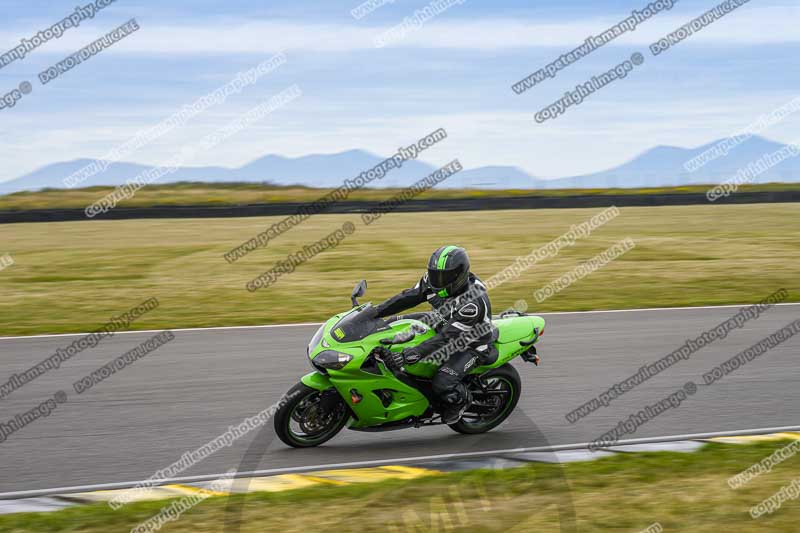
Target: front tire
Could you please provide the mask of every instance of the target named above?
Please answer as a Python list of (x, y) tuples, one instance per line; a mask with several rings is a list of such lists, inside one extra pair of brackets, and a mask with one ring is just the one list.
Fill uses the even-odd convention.
[(334, 437), (344, 426), (349, 418), (349, 411), (341, 397), (335, 389), (321, 391), (307, 386), (302, 383), (297, 383), (285, 396), (288, 400), (275, 412), (274, 423), (275, 431), (280, 440), (291, 447), (300, 448), (312, 447), (320, 445)]
[(459, 433), (466, 434), (478, 434), (487, 432), (501, 424), (513, 411), (517, 404), (521, 395), (521, 380), (518, 373), (514, 367), (507, 363), (482, 375), (479, 379), (486, 385), (486, 391), (473, 382), (468, 384), (472, 400), (471, 404), (458, 422), (449, 425), (450, 428)]

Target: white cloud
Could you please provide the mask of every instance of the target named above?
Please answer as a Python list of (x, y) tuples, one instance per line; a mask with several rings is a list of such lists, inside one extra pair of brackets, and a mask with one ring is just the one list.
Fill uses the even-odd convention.
[[(142, 30), (114, 46), (110, 51), (164, 55), (171, 54), (212, 54), (273, 53), (280, 50), (303, 50), (317, 52), (347, 52), (374, 48), (374, 38), (389, 29), (391, 25), (367, 27), (353, 24), (224, 21), (219, 23), (199, 25), (164, 25), (145, 16), (139, 19)], [(407, 47), (476, 50), (494, 50), (541, 47), (568, 47), (580, 44), (590, 35), (597, 35), (622, 19), (610, 17), (551, 22), (500, 18), (467, 20), (451, 17), (446, 13), (387, 47)], [(797, 29), (800, 18), (800, 6), (760, 6), (751, 2), (689, 38), (685, 44), (702, 44), (737, 45), (800, 42), (800, 33)], [(685, 9), (678, 15), (676, 6), (672, 12), (663, 13), (644, 23), (635, 31), (618, 38), (613, 44), (647, 45), (703, 13), (699, 8)], [(47, 44), (44, 50), (50, 53), (71, 53), (83, 46), (93, 37), (108, 30), (104, 27), (87, 25)], [(0, 42), (10, 48), (21, 37), (36, 32), (32, 29), (0, 32)]]

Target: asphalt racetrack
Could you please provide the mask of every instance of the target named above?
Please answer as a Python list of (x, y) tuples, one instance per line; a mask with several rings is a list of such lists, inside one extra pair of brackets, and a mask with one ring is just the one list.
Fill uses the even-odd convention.
[[(458, 435), (445, 426), (380, 433), (362, 433), (346, 430), (320, 448), (301, 450), (288, 449), (274, 436), (271, 421), (260, 431), (253, 431), (180, 475), (220, 474), (230, 469), (253, 470), (588, 442), (613, 427), (630, 414), (669, 395), (690, 380), (699, 384), (697, 392), (676, 408), (663, 413), (624, 438), (650, 437), (800, 424), (800, 367), (800, 336), (791, 339), (710, 386), (701, 385), (703, 373), (800, 317), (800, 305), (779, 305), (718, 340), (573, 425), (565, 419), (566, 413), (652, 362), (734, 315), (737, 307), (547, 314), (546, 333), (538, 346), (543, 363), (537, 368), (518, 359), (515, 364), (523, 379), (523, 395), (515, 414), (490, 434), (474, 437)], [(284, 326), (176, 331), (174, 340), (78, 396), (71, 384), (154, 335), (146, 332), (119, 334), (84, 352), (0, 400), (0, 423), (33, 408), (62, 389), (68, 398), (47, 417), (36, 420), (0, 442), (0, 492), (143, 480), (219, 435), (231, 426), (275, 403), (310, 368), (305, 355), (306, 345), (317, 325)], [(74, 335), (0, 339), (1, 382), (33, 365), (75, 340)]]

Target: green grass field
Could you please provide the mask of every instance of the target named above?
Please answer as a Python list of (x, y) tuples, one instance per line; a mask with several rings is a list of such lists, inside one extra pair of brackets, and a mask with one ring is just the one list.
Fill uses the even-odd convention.
[[(350, 307), (349, 291), (361, 277), (370, 281), (367, 299), (377, 302), (415, 283), (422, 274), (429, 254), (441, 244), (456, 243), (468, 248), (475, 272), (485, 280), (506, 266), (601, 211), (597, 209), (562, 209), (388, 214), (367, 227), (356, 215), (317, 215), (231, 265), (222, 254), (278, 221), (279, 217), (251, 218), (97, 221), (0, 225), (0, 255), (9, 252), (16, 263), (0, 272), (0, 335), (89, 331), (148, 297), (156, 296), (162, 305), (134, 324), (134, 329), (262, 324), (321, 320)], [(530, 311), (576, 310), (747, 303), (759, 300), (782, 286), (790, 291), (790, 301), (800, 301), (800, 204), (755, 204), (729, 206), (717, 205), (621, 209), (621, 215), (551, 259), (542, 262), (491, 293), (495, 313), (507, 308), (520, 298), (528, 299)], [(326, 235), (350, 220), (357, 230), (337, 247), (323, 252), (272, 286), (252, 293), (245, 290), (245, 284), (288, 254)], [(532, 296), (535, 290), (628, 236), (637, 246), (615, 261), (538, 305)]]
[[(210, 498), (161, 529), (168, 533), (207, 533), (279, 531), (296, 532), (325, 531), (424, 531), (639, 532), (656, 522), (667, 532), (717, 533), (723, 531), (748, 533), (765, 531), (796, 532), (800, 521), (800, 500), (787, 500), (774, 512), (753, 520), (748, 511), (800, 476), (800, 458), (796, 455), (734, 491), (726, 481), (787, 443), (772, 442), (743, 446), (713, 444), (693, 453), (651, 453), (614, 455), (591, 462), (556, 465), (541, 463), (499, 472), (484, 470), (399, 481), (341, 486), (321, 486), (280, 493), (266, 493)], [(0, 531), (11, 533), (52, 532), (109, 533), (125, 532), (158, 513), (169, 501), (131, 504), (115, 512), (103, 503), (51, 513), (0, 516)]]
[[(320, 189), (297, 186), (279, 186), (245, 183), (217, 184), (195, 183), (151, 184), (138, 192), (133, 198), (121, 202), (119, 206), (130, 207), (181, 205), (231, 205), (290, 202), (312, 202), (328, 193), (331, 189)], [(530, 195), (547, 196), (598, 195), (622, 194), (627, 195), (672, 193), (691, 193), (704, 194), (710, 186), (704, 185), (639, 189), (579, 189), (545, 190), (516, 189), (504, 190), (485, 190), (433, 189), (420, 195), (418, 199), (438, 199), (525, 196)], [(53, 189), (36, 192), (20, 192), (0, 197), (0, 210), (16, 210), (58, 208), (83, 208), (113, 191), (114, 187), (98, 186), (71, 190)], [(380, 189), (369, 188), (354, 191), (348, 196), (348, 200), (359, 201), (381, 201), (393, 197), (401, 189)], [(777, 191), (800, 190), (800, 184), (770, 184), (743, 185), (739, 191)]]

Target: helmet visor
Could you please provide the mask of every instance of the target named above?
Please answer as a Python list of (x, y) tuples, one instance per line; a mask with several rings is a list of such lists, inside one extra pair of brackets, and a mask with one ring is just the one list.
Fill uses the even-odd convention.
[(453, 283), (458, 280), (459, 276), (462, 274), (463, 268), (455, 268), (453, 269), (444, 270), (432, 269), (428, 269), (428, 283), (434, 288), (438, 290), (444, 289)]

